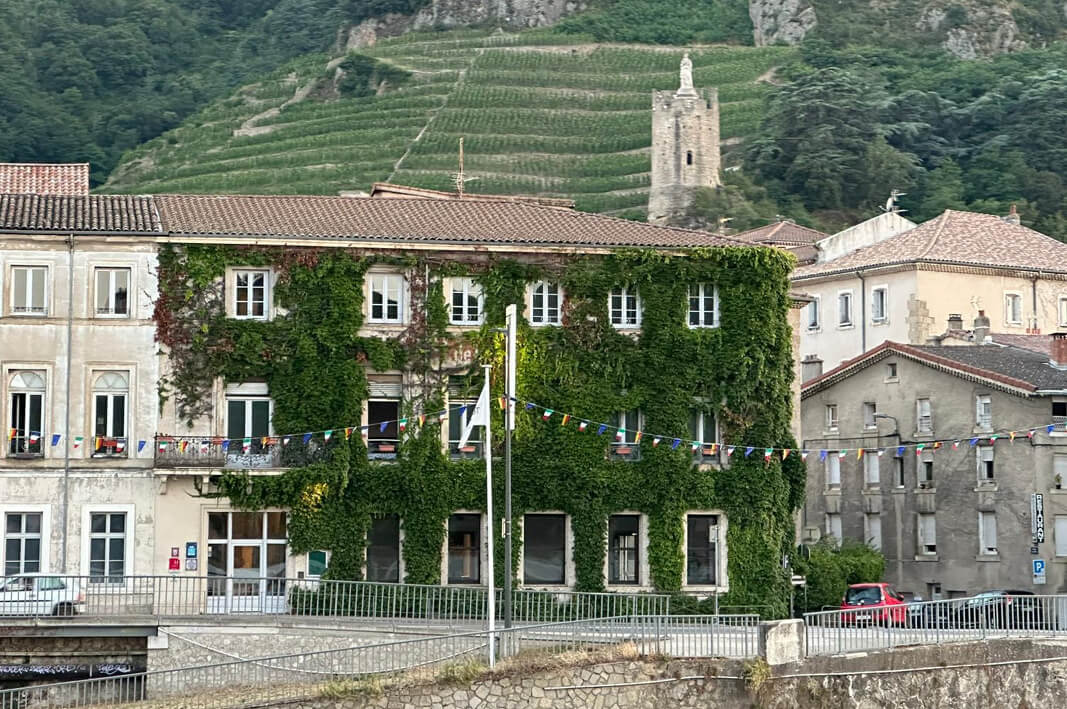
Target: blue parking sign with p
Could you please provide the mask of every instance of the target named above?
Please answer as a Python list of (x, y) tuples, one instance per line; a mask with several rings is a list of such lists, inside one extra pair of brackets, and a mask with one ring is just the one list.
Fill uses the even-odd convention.
[(1032, 561), (1033, 565), (1033, 575), (1044, 575), (1046, 562), (1042, 559), (1036, 559)]

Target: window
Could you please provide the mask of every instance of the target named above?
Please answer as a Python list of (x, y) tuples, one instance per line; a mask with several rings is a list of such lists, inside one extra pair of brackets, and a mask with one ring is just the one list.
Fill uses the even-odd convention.
[(925, 489), (933, 486), (934, 482), (934, 469), (933, 454), (929, 451), (923, 451), (920, 457), (917, 474), (919, 487)]
[(1053, 399), (1052, 404), (1052, 420), (1056, 427), (1062, 430), (1067, 422), (1067, 400), (1059, 400)]
[(864, 428), (867, 429), (872, 430), (877, 428), (877, 422), (875, 418), (876, 408), (876, 402), (863, 402), (863, 414)]
[(871, 305), (872, 311), (872, 321), (876, 323), (887, 321), (888, 303), (888, 292), (887, 287), (882, 286), (872, 289), (872, 301)]
[(43, 266), (14, 266), (11, 270), (11, 300), (12, 304), (11, 313), (18, 315), (46, 315), (48, 303), (46, 286), (47, 268)]
[(943, 596), (941, 583), (928, 583), (927, 586), (929, 600), (942, 600)]
[(847, 327), (853, 325), (852, 314), (852, 291), (847, 291), (838, 293), (838, 321), (839, 327)]
[(459, 447), (463, 432), (470, 418), (474, 412), (476, 401), (457, 401), (449, 400), (449, 451), (451, 459), (476, 458), (482, 458), (484, 454), (482, 443), (484, 427), (478, 425), (473, 428), (465, 446)]
[(7, 512), (4, 518), (4, 576), (26, 573), (36, 573), (41, 571), (42, 513), (36, 512)]
[(917, 422), (917, 432), (922, 433), (933, 433), (931, 407), (931, 403), (929, 398), (921, 398), (916, 400)]
[(97, 316), (129, 317), (130, 268), (96, 268), (95, 273), (95, 312)]
[(267, 319), (268, 272), (264, 270), (241, 270), (235, 272), (234, 304), (233, 313), (235, 317), (243, 319)]
[(1067, 454), (1053, 454), (1053, 465), (1054, 481), (1057, 488), (1061, 488), (1067, 481)]
[(686, 152), (686, 165), (690, 167), (693, 163), (693, 152), (690, 150)]
[(457, 325), (480, 325), (483, 320), (483, 297), (482, 286), (471, 278), (452, 278), (451, 282), (451, 296), (450, 323)]
[(235, 603), (252, 604), (250, 597), (257, 598), (268, 607), (272, 604), (283, 607), (286, 594), (287, 522), (286, 512), (278, 511), (238, 511), (234, 512), (208, 512), (208, 545), (206, 557), (202, 562), (207, 568), (207, 593), (210, 603), (217, 596), (228, 597)]
[(976, 446), (977, 470), (977, 478), (979, 483), (989, 483), (995, 481), (994, 460), (994, 446)]
[(396, 514), (373, 518), (367, 536), (366, 561), (366, 581), (400, 583), (400, 518)]
[(327, 572), (329, 561), (329, 552), (325, 550), (315, 550), (308, 552), (307, 567), (307, 576), (311, 578), (321, 578)]
[(864, 457), (865, 484), (872, 487), (880, 485), (880, 458), (874, 453), (867, 453)]
[(882, 546), (882, 535), (880, 514), (874, 513), (872, 514), (866, 514), (864, 518), (865, 525), (864, 542), (874, 549), (881, 550)]
[(689, 434), (693, 440), (702, 443), (693, 455), (697, 462), (716, 462), (718, 458), (717, 454), (712, 453), (712, 444), (717, 443), (717, 423), (715, 414), (691, 408), (690, 413)]
[(368, 400), (367, 409), (368, 430), (367, 437), (368, 456), (372, 458), (385, 459), (391, 459), (396, 457), (399, 441), (400, 401), (395, 399)]
[(528, 514), (524, 517), (523, 540), (523, 549), (524, 583), (531, 585), (561, 585), (565, 583), (566, 543), (566, 516), (561, 514)]
[(404, 286), (404, 277), (398, 274), (392, 274), (370, 273), (367, 277), (370, 300), (370, 306), (368, 322), (375, 323), (389, 323), (398, 324), (403, 322), (404, 318), (403, 306)]
[(1055, 555), (1058, 557), (1067, 557), (1067, 515), (1054, 515)]
[(814, 299), (807, 305), (807, 329), (812, 331), (820, 329), (820, 302), (818, 299)]
[(836, 455), (831, 453), (825, 460), (826, 476), (826, 483), (828, 488), (839, 488), (841, 483), (840, 476), (840, 458)]
[(9, 454), (16, 457), (43, 457), (44, 451), (43, 438), (45, 380), (42, 372), (26, 371), (17, 371), (12, 374), (9, 383), (9, 409), (10, 415), (9, 438)]
[(638, 328), (641, 323), (641, 304), (639, 296), (635, 288), (629, 287), (614, 287), (609, 297), (609, 312), (612, 325), (617, 328)]
[(1007, 324), (1018, 325), (1022, 325), (1022, 295), (1015, 293), (1007, 293), (1005, 296), (1005, 320)]
[(719, 526), (718, 528), (719, 515), (688, 514), (686, 524), (686, 584), (691, 585), (718, 585), (718, 556)]
[(631, 410), (612, 415), (610, 424), (614, 437), (611, 446), (611, 454), (612, 458), (627, 460), (638, 460), (640, 456), (640, 448), (637, 436), (642, 421), (639, 410)]
[(929, 555), (936, 554), (937, 550), (936, 539), (936, 522), (934, 513), (918, 513), (918, 545), (919, 553)]
[(827, 513), (825, 523), (826, 524), (825, 531), (827, 536), (833, 537), (839, 541), (842, 541), (842, 530), (841, 515), (838, 513)]
[(995, 512), (987, 511), (981, 511), (978, 513), (979, 529), (979, 551), (980, 555), (995, 555), (998, 553), (997, 542), (997, 534), (996, 517)]
[(987, 430), (992, 429), (991, 398), (989, 395), (976, 395), (976, 424), (980, 429)]
[(561, 307), (562, 301), (559, 285), (545, 281), (539, 281), (532, 286), (531, 293), (530, 323), (535, 326), (552, 325), (561, 325)]
[(885, 376), (887, 381), (899, 379), (898, 378), (897, 362), (886, 363), (886, 374)]
[(121, 512), (90, 513), (89, 548), (89, 583), (120, 583), (125, 575), (127, 515)]
[(689, 285), (689, 327), (693, 328), (704, 327), (719, 327), (719, 305), (718, 290), (716, 285), (703, 283)]
[(93, 457), (126, 457), (127, 417), (127, 399), (129, 392), (129, 382), (126, 374), (119, 372), (103, 372), (96, 377), (93, 387), (93, 432), (94, 440)]
[(825, 406), (825, 424), (827, 432), (837, 432), (839, 427), (837, 404), (829, 404)]
[(609, 584), (618, 585), (640, 585), (640, 558), (639, 545), (640, 515), (617, 514), (609, 517), (608, 531), (609, 539)]
[(894, 456), (894, 463), (896, 486), (899, 488), (903, 488), (906, 486), (905, 479), (904, 458), (900, 456)]
[(481, 514), (452, 514), (448, 521), (448, 584), (480, 584), (480, 532)]
[(262, 438), (271, 436), (271, 415), (272, 403), (268, 396), (240, 396), (228, 395), (227, 400), (227, 438), (231, 441), (241, 441), (245, 439), (250, 439), (249, 452), (254, 453), (260, 453), (264, 449)]
[(1058, 302), (1058, 322), (1060, 326), (1067, 326), (1067, 296), (1060, 296)]

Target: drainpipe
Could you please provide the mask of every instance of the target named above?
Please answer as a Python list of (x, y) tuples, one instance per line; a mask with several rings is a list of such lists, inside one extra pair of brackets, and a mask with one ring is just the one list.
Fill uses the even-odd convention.
[(861, 284), (860, 294), (861, 298), (860, 319), (861, 323), (861, 354), (867, 351), (866, 342), (866, 299), (865, 282), (861, 271), (856, 271), (855, 275), (860, 280)]
[(61, 507), (61, 565), (60, 572), (66, 574), (68, 570), (67, 565), (68, 537), (70, 457), (71, 433), (71, 385), (72, 351), (73, 303), (74, 253), (74, 234), (70, 232), (68, 240), (68, 298), (65, 401), (64, 468)]
[(1040, 332), (1039, 328), (1037, 292), (1036, 286), (1037, 282), (1037, 276), (1031, 278), (1032, 304), (1032, 313), (1030, 333), (1037, 334)]

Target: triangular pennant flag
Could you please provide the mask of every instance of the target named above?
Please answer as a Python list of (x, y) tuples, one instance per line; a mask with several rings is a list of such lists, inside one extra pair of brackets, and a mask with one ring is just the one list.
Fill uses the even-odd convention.
[(188, 446), (188, 441), (183, 440), (179, 442), (178, 448), (180, 453), (184, 454)]
[(420, 427), (424, 426), (426, 417), (425, 414), (420, 414), (418, 418), (419, 424)]
[(457, 412), (458, 416), (462, 417), (465, 413), (468, 407), (468, 405), (464, 404), (459, 407)]
[(819, 455), (820, 461), (825, 461), (827, 457), (828, 453), (828, 451), (824, 449), (823, 449), (819, 451)]
[(137, 451), (138, 453), (142, 452), (146, 444), (146, 440), (139, 440), (138, 442)]
[(165, 441), (159, 441), (158, 444), (158, 449), (159, 453), (164, 453), (166, 450), (167, 446), (167, 442)]
[(79, 436), (75, 436), (73, 440), (73, 447), (74, 449), (78, 449), (83, 441), (83, 437)]
[(354, 428), (355, 427), (347, 427), (344, 429), (344, 433), (345, 439), (346, 441), (350, 439), (351, 433), (353, 432)]
[(531, 410), (535, 408), (535, 404), (528, 401), (525, 405), (525, 409), (527, 410)]
[(940, 449), (942, 445), (942, 441), (934, 441), (933, 444), (933, 449), (936, 450)]
[(561, 425), (562, 426), (566, 426), (569, 421), (572, 417), (568, 414), (564, 414), (562, 418)]
[(58, 445), (62, 436), (59, 434), (53, 434), (51, 443), (52, 447), (54, 447)]
[(1047, 433), (1051, 434), (1055, 428), (1055, 424), (1050, 424), (1046, 426), (1046, 433)]
[(14, 428), (10, 428), (9, 430), (9, 434), (8, 439), (9, 441), (14, 439), (16, 435), (16, 429)]
[(672, 440), (671, 446), (672, 450), (674, 450), (678, 448), (681, 442), (681, 439), (677, 438), (676, 438)]
[(953, 448), (954, 450), (958, 449), (960, 442), (958, 439), (953, 442)]
[(771, 448), (766, 448), (764, 452), (764, 458), (765, 462), (766, 462), (770, 460), (773, 453), (773, 449)]
[(103, 438), (98, 436), (94, 438), (94, 450), (99, 451), (103, 444)]
[(597, 435), (602, 435), (605, 431), (607, 427), (605, 424), (600, 424), (597, 431)]
[(782, 461), (786, 460), (791, 451), (792, 450), (787, 448), (782, 450)]
[(202, 454), (207, 454), (210, 449), (210, 441), (206, 440), (202, 440), (200, 446), (200, 450)]
[(554, 412), (552, 409), (545, 409), (542, 415), (543, 420), (548, 421)]
[(333, 433), (333, 430), (327, 430), (325, 431), (324, 432), (324, 441), (327, 442), (329, 441)]
[(589, 422), (584, 420), (579, 423), (578, 429), (580, 432), (584, 432), (587, 428)]
[(115, 445), (117, 451), (120, 452), (125, 451), (126, 443), (125, 439), (117, 439)]
[(838, 452), (838, 455), (839, 459), (844, 459), (847, 455), (847, 449), (843, 449)]
[(260, 438), (261, 445), (264, 449), (265, 448), (270, 444), (270, 441), (268, 437), (264, 436)]
[(443, 422), (448, 416), (448, 412), (449, 411), (445, 410), (438, 413), (438, 419)]
[(916, 447), (916, 455), (920, 455), (924, 449), (926, 445), (921, 444)]
[(692, 441), (691, 444), (691, 449), (693, 453), (696, 453), (699, 449), (701, 447), (701, 443), (697, 441)]
[(403, 418), (398, 421), (398, 430), (402, 433), (406, 431), (407, 422), (407, 418)]
[(807, 458), (809, 454), (809, 450), (802, 450), (800, 453), (802, 461), (806, 461)]
[(616, 441), (623, 441), (625, 438), (626, 429), (620, 427), (617, 431), (615, 437)]
[(978, 443), (979, 438), (978, 437), (974, 437), (969, 440), (969, 444), (972, 448), (974, 446)]
[(31, 432), (29, 438), (30, 444), (36, 444), (40, 440), (41, 436), (38, 432)]
[(1032, 440), (1035, 434), (1035, 429), (1031, 429), (1027, 432), (1027, 437)]
[(230, 439), (226, 439), (221, 442), (221, 447), (224, 453), (227, 452), (230, 446)]
[(291, 440), (291, 436), (283, 436), (281, 440), (282, 444), (283, 447), (288, 446)]
[(732, 456), (734, 452), (736, 447), (734, 446), (727, 446), (726, 450), (726, 454), (728, 458)]
[(1016, 436), (1016, 432), (1015, 431), (1011, 431), (1009, 435), (1010, 435), (1010, 442), (1014, 442)]
[(655, 448), (656, 446), (657, 448), (660, 443), (662, 438), (658, 437), (654, 437), (652, 442), (652, 446)]
[(303, 433), (302, 441), (305, 445), (309, 443), (312, 437), (312, 433), (305, 433), (304, 435)]
[(640, 443), (643, 433), (639, 430), (635, 435), (634, 443)]
[(883, 455), (886, 449), (880, 448), (878, 449), (877, 450), (877, 457), (881, 458)]
[(242, 441), (242, 453), (248, 453), (250, 449), (251, 443), (251, 438), (244, 438)]
[[(379, 425), (379, 432), (380, 432), (384, 433), (388, 426), (390, 422), (388, 421), (382, 421)], [(327, 440), (328, 440), (329, 436), (326, 436)]]
[(998, 435), (993, 434), (995, 435), (990, 436), (989, 441), (990, 439), (990, 443), (995, 443), (996, 439), (997, 441)]
[(864, 455), (864, 448), (858, 448), (857, 451), (857, 459), (861, 461)]
[(710, 453), (713, 455), (717, 454), (719, 446), (720, 445), (716, 443), (712, 443), (710, 447)]
[(898, 446), (896, 455), (899, 457), (903, 457), (905, 450), (905, 446)]
[(507, 406), (507, 402), (506, 397), (501, 396), (503, 397), (499, 397), (499, 405), (501, 410), (506, 410)]
[(754, 447), (752, 446), (747, 446), (744, 455), (746, 458), (754, 451)]

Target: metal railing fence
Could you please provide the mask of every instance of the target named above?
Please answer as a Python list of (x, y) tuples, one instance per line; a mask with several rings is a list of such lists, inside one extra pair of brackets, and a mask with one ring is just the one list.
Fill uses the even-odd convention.
[(891, 648), (903, 645), (930, 644), (979, 640), (992, 637), (1020, 637), (1067, 634), (1067, 595), (1035, 595), (990, 593), (971, 597), (936, 601), (916, 602), (887, 607), (849, 608), (808, 613), (804, 615), (808, 655), (822, 655)]
[[(479, 631), (426, 638), (376, 643), (337, 650), (281, 655), (121, 676), (38, 685), (0, 691), (0, 709), (41, 709), (51, 707), (113, 706), (133, 702), (148, 702), (147, 706), (167, 707), (179, 703), (184, 709), (218, 709), (254, 703), (258, 707), (275, 700), (320, 696), (328, 684), (421, 670), (427, 678), (441, 677), (450, 665), (487, 660), (489, 632)], [(518, 656), (550, 656), (569, 651), (586, 651), (632, 643), (635, 654), (701, 657), (713, 656), (752, 657), (755, 653), (758, 618), (754, 616), (721, 617), (703, 616), (676, 617), (647, 615), (616, 618), (600, 618), (531, 625), (495, 630), (497, 658), (502, 659)]]
[[(79, 576), (45, 575), (36, 578), (37, 587), (29, 591), (10, 580), (11, 590), (0, 589), (0, 616), (34, 617), (79, 615), (97, 617), (150, 617), (155, 619), (207, 615), (238, 615), (341, 616), (382, 619), (398, 625), (422, 624), (452, 628), (484, 623), (488, 618), (488, 590), (481, 587), (443, 586), (350, 581), (232, 576)], [(553, 622), (588, 618), (670, 614), (670, 596), (663, 594), (625, 593), (599, 593), (518, 589), (512, 595), (513, 617), (516, 622)], [(497, 590), (497, 618), (503, 620), (503, 591)]]

